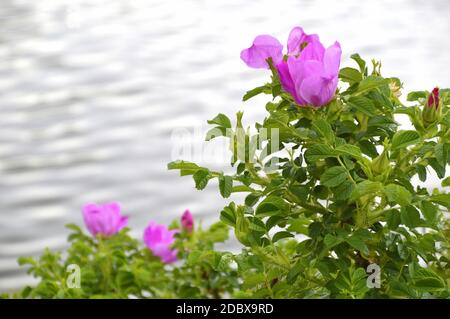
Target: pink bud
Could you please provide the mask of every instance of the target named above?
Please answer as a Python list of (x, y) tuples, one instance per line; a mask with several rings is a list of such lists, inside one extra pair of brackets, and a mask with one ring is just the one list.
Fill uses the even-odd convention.
[(190, 233), (191, 231), (192, 233), (194, 223), (193, 216), (189, 210), (186, 210), (183, 214), (181, 218), (181, 224), (184, 230), (185, 230)]
[(435, 107), (436, 111), (438, 109), (439, 105), (439, 88), (435, 87), (432, 91), (430, 95), (428, 96), (427, 105), (429, 107)]

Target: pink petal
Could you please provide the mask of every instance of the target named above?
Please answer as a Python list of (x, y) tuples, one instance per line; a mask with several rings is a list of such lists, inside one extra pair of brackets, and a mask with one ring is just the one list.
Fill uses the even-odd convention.
[(269, 68), (269, 67), (266, 61), (269, 57), (271, 57), (275, 65), (281, 61), (283, 57), (282, 51), (283, 47), (281, 43), (275, 38), (269, 35), (261, 35), (256, 37), (251, 47), (242, 51), (240, 57), (249, 67), (254, 68)]
[(337, 83), (337, 77), (333, 78), (326, 78), (322, 76), (318, 75), (311, 75), (303, 81), (298, 89), (303, 99), (313, 106), (322, 106), (326, 104), (331, 100), (334, 95), (336, 89)]
[(342, 52), (339, 42), (335, 42), (334, 44), (326, 49), (324, 56), (324, 65), (325, 71), (327, 75), (332, 77), (337, 76), (339, 72), (341, 56)]

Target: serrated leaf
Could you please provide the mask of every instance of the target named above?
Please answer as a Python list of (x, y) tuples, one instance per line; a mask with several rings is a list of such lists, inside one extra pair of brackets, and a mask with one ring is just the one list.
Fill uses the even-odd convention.
[(392, 150), (396, 150), (402, 148), (418, 143), (420, 140), (420, 136), (418, 132), (417, 131), (409, 130), (400, 130), (395, 133), (392, 139)]
[(344, 67), (346, 68), (342, 68), (339, 73), (339, 78), (343, 81), (352, 84), (359, 82), (362, 80), (362, 76), (361, 72), (356, 69), (349, 67)]
[(354, 96), (350, 98), (348, 102), (350, 106), (360, 112), (372, 117), (377, 115), (377, 110), (372, 100), (362, 96)]
[(434, 202), (446, 207), (450, 206), (450, 194), (438, 194), (430, 197), (430, 201)]
[(442, 187), (446, 187), (450, 186), (450, 176), (448, 177), (443, 180), (442, 179), (441, 185)]
[(343, 144), (345, 145), (341, 145), (335, 148), (336, 152), (340, 154), (341, 155), (348, 155), (353, 157), (357, 159), (361, 159), (363, 157), (361, 152), (360, 148), (354, 145), (348, 144)]
[(201, 190), (205, 188), (210, 178), (210, 174), (209, 170), (203, 169), (199, 169), (193, 176), (193, 178), (195, 182), (195, 187), (199, 190)]
[(278, 241), (279, 240), (286, 238), (294, 237), (294, 235), (289, 232), (285, 231), (279, 231), (281, 232), (277, 232), (272, 238), (272, 243), (274, 243)]
[(389, 228), (389, 229), (394, 230), (396, 230), (400, 224), (401, 220), (399, 211), (395, 209), (391, 209), (391, 210), (386, 211), (385, 215), (386, 217), (386, 221)]
[(176, 160), (178, 161), (169, 162), (167, 166), (168, 170), (173, 170), (175, 169), (180, 170), (180, 175), (184, 176), (185, 175), (192, 175), (200, 169), (202, 169), (203, 168), (194, 163), (180, 160)]
[(356, 93), (361, 93), (375, 89), (385, 85), (388, 85), (390, 81), (389, 79), (385, 79), (381, 77), (371, 75), (362, 80), (359, 84)]
[(253, 97), (262, 93), (266, 93), (268, 94), (272, 93), (270, 92), (271, 90), (269, 86), (265, 85), (263, 86), (257, 87), (251, 90), (247, 91), (243, 97), (243, 101), (246, 101)]
[(400, 185), (394, 184), (389, 184), (384, 188), (384, 192), (390, 202), (394, 202), (402, 206), (405, 206), (411, 203), (412, 197), (411, 193), (404, 187)]
[(322, 185), (329, 187), (336, 187), (343, 183), (347, 178), (348, 176), (347, 170), (344, 167), (340, 166), (336, 166), (328, 169), (324, 172), (320, 178), (320, 181)]
[(354, 184), (350, 181), (347, 180), (335, 188), (332, 189), (332, 191), (334, 195), (336, 200), (345, 200), (349, 199), (354, 189)]
[(233, 186), (233, 180), (231, 176), (223, 175), (222, 174), (219, 178), (219, 189), (222, 196), (222, 197), (227, 198), (231, 195)]
[(343, 239), (338, 237), (331, 234), (326, 234), (324, 238), (324, 243), (327, 248), (330, 249), (335, 246), (343, 242)]
[(227, 128), (231, 128), (231, 122), (229, 118), (225, 115), (221, 113), (218, 114), (218, 115), (211, 120), (207, 120), (208, 124), (215, 124), (221, 127)]
[(266, 197), (260, 204), (259, 202), (259, 204), (255, 211), (255, 214), (258, 215), (266, 216), (270, 216), (280, 213), (278, 212), (282, 212), (287, 209), (287, 203), (280, 197), (273, 195)]
[(437, 207), (429, 201), (423, 200), (421, 203), (421, 211), (425, 218), (425, 219), (429, 224), (434, 225), (435, 225), (437, 221), (438, 211)]
[(367, 180), (364, 181), (360, 183), (358, 183), (352, 193), (351, 198), (353, 200), (369, 194), (373, 194), (374, 195), (379, 192), (382, 188), (383, 185), (379, 182), (375, 182)]
[(410, 205), (401, 208), (400, 215), (402, 224), (410, 228), (414, 228), (419, 226), (420, 224), (420, 214), (418, 210), (414, 207)]
[(230, 203), (229, 205), (224, 207), (220, 214), (220, 220), (226, 224), (227, 224), (233, 227), (236, 225), (236, 216), (235, 207), (234, 203)]
[(423, 291), (433, 291), (445, 289), (446, 285), (444, 279), (440, 277), (440, 276), (430, 269), (423, 268), (419, 268), (414, 271), (413, 282), (414, 280), (414, 286), (419, 289)]
[(361, 58), (359, 54), (355, 53), (350, 56), (350, 58), (357, 62), (358, 65), (362, 74), (366, 73), (365, 72), (366, 66), (366, 62)]
[(322, 119), (319, 118), (312, 121), (312, 125), (316, 132), (321, 136), (325, 138), (329, 143), (333, 143), (335, 138), (335, 136), (331, 126), (326, 120)]
[(407, 101), (418, 101), (420, 99), (426, 99), (428, 95), (427, 92), (423, 91), (415, 91), (408, 93), (407, 97)]
[(306, 150), (305, 155), (305, 159), (309, 162), (313, 162), (330, 157), (332, 157), (336, 156), (336, 154), (334, 150), (329, 146), (325, 144), (313, 144)]

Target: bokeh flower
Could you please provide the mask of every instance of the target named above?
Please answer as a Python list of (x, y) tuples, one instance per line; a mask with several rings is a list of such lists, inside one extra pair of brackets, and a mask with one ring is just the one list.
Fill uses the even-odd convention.
[(87, 204), (82, 208), (83, 218), (86, 226), (90, 233), (94, 236), (98, 234), (108, 237), (120, 231), (123, 227), (127, 226), (128, 221), (128, 217), (120, 214), (121, 209), (119, 204), (115, 202), (107, 203), (108, 204), (99, 205), (92, 203)]
[(166, 225), (158, 224), (154, 222), (150, 222), (144, 232), (144, 241), (147, 247), (151, 250), (154, 255), (159, 257), (163, 263), (171, 263), (176, 261), (177, 250), (171, 248), (171, 247), (175, 241), (175, 235), (179, 230), (169, 230)]

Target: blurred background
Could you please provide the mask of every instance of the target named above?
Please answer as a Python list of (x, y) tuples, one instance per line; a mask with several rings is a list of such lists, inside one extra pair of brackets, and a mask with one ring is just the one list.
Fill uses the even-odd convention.
[[(299, 24), (308, 33), (318, 33), (326, 47), (339, 39), (344, 53), (342, 65), (350, 65), (349, 55), (358, 51), (364, 59), (382, 59), (384, 76), (397, 76), (404, 82), (405, 90), (431, 89), (435, 86), (450, 87), (449, 67), (450, 63), (450, 2), (446, 0), (424, 1), (333, 1), (312, 0), (256, 1), (234, 0), (221, 1), (195, 0), (0, 0), (0, 292), (11, 291), (33, 282), (17, 264), (17, 256), (38, 254), (47, 246), (53, 249), (64, 249), (68, 232), (63, 226), (67, 223), (82, 223), (80, 207), (87, 202), (120, 201), (134, 233), (138, 238), (149, 221), (170, 222), (188, 208), (207, 225), (217, 219), (219, 211), (229, 201), (221, 198), (213, 182), (202, 192), (195, 191), (191, 177), (180, 178), (176, 172), (166, 171), (166, 164), (174, 159), (172, 132), (178, 127), (192, 132), (219, 112), (231, 115), (243, 109), (245, 122), (249, 124), (264, 117), (264, 97), (243, 104), (240, 99), (245, 91), (263, 83), (270, 77), (266, 71), (248, 69), (239, 58), (240, 51), (249, 46), (257, 34), (273, 34), (285, 45), (290, 28)], [(191, 143), (201, 143), (203, 135), (192, 135)], [(226, 169), (226, 164), (215, 164), (220, 169)]]

